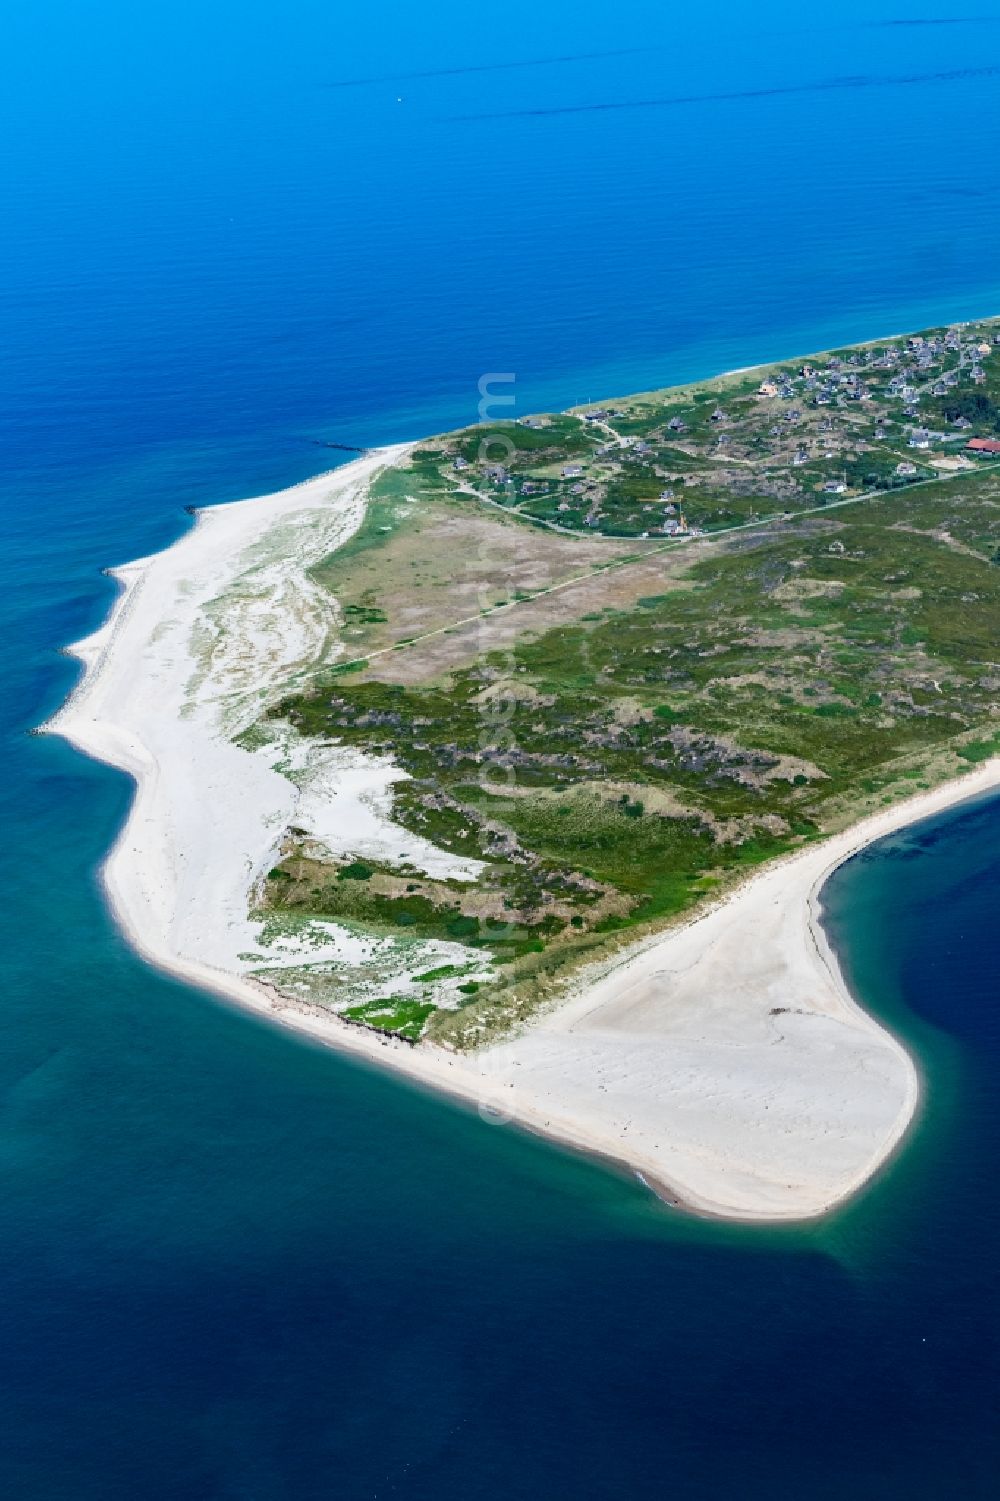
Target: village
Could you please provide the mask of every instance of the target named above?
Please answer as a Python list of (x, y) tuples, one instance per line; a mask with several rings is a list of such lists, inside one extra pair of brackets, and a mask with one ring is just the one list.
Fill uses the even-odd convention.
[(1000, 458), (1000, 322), (988, 319), (725, 376), (702, 384), (647, 393), (605, 405), (586, 405), (562, 414), (525, 416), (514, 422), (473, 428), (423, 445), (422, 456), (433, 461), (442, 485), (558, 531), (643, 540), (689, 537), (968, 471)]

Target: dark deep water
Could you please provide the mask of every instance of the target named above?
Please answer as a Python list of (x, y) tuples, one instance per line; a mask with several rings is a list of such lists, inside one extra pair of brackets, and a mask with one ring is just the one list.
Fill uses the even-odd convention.
[(149, 972), (109, 924), (94, 875), (131, 795), (125, 779), (28, 730), (59, 704), (76, 671), (55, 649), (97, 625), (112, 595), (98, 568), (163, 547), (186, 525), (183, 508), (288, 484), (328, 462), (311, 440), (384, 441), (472, 419), (484, 371), (516, 371), (521, 408), (651, 385), (942, 319), (998, 311), (998, 18), (968, 19), (947, 0), (836, 0), (808, 23), (799, 4), (646, 5), (378, 6), (346, 14), (318, 1), (77, 6), (44, 0), (5, 19), (0, 170), (6, 232), (0, 244), (0, 471), (4, 897), (0, 917), (0, 1488), (16, 1501), (310, 1501), (314, 1498), (789, 1498), (806, 1501), (993, 1496), (999, 1471), (996, 1271), (1000, 1249), (996, 915), (1000, 898), (1000, 801), (985, 802), (897, 837), (840, 871), (827, 891), (830, 926), (862, 997), (914, 1047), (926, 1075), (924, 1112), (897, 1161), (861, 1198), (818, 1228), (753, 1231), (674, 1218), (629, 1182), (320, 1051)]

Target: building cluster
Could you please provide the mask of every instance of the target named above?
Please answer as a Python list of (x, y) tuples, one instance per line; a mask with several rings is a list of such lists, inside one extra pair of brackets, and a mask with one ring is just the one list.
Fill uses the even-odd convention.
[[(955, 327), (882, 345), (860, 348), (769, 371), (757, 385), (706, 387), (692, 394), (668, 393), (659, 419), (648, 401), (587, 408), (578, 419), (597, 439), (589, 456), (578, 459), (553, 436), (551, 448), (528, 448), (504, 464), (476, 463), (460, 454), (451, 460), (454, 471), (478, 471), (509, 505), (528, 501), (530, 515), (564, 526), (682, 537), (699, 534), (684, 513), (686, 507), (703, 523), (716, 516), (716, 524), (804, 504), (810, 490), (821, 497), (845, 495), (932, 477), (943, 453), (961, 442), (970, 460), (1000, 460), (1000, 398), (987, 366), (1000, 345), (1000, 324)], [(518, 424), (530, 429), (544, 429), (553, 419), (525, 416)], [(646, 476), (655, 476), (666, 488), (642, 494)], [(686, 497), (683, 505), (677, 500), (674, 486)]]

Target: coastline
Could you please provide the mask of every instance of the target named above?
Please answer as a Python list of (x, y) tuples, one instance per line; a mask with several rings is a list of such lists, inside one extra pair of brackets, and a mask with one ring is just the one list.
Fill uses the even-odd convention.
[[(580, 978), (572, 997), (509, 1040), (466, 1057), (377, 1035), (293, 1002), (232, 967), (232, 954), (247, 943), (246, 897), (267, 865), (295, 806), (294, 787), (205, 727), (219, 720), (231, 731), (250, 704), (258, 711), (262, 663), (235, 652), (220, 692), (214, 656), (230, 649), (220, 633), (208, 649), (211, 671), (194, 657), (177, 669), (176, 655), (199, 609), (207, 616), (232, 585), (237, 558), (243, 561), (239, 597), (253, 617), (252, 643), (283, 686), (327, 643), (334, 603), (313, 598), (290, 634), (286, 607), (277, 632), (258, 618), (268, 589), (286, 582), (280, 548), (322, 519), (318, 546), (339, 545), (361, 521), (366, 483), (379, 468), (398, 461), (410, 448), (403, 445), (374, 453), (278, 494), (199, 511), (194, 526), (165, 551), (109, 571), (123, 586), (104, 625), (68, 650), (85, 664), (83, 678), (43, 731), (59, 734), (85, 753), (128, 772), (137, 788), (128, 816), (101, 869), (113, 917), (137, 952), (156, 967), (358, 1058), (395, 1069), (416, 1083), (477, 1106), (487, 1119), (501, 1119), (621, 1165), (669, 1199), (697, 1212), (754, 1221), (801, 1220), (824, 1214), (867, 1182), (898, 1147), (920, 1097), (916, 1067), (904, 1048), (851, 995), (819, 920), (823, 885), (834, 869), (876, 839), (1000, 785), (1000, 758), (863, 820), (852, 828), (756, 872), (746, 883), (678, 929), (660, 933)], [(788, 1155), (783, 1121), (763, 1143), (736, 1143), (744, 1155), (725, 1159), (725, 1138), (746, 1134), (741, 1102), (750, 1077), (778, 1053), (788, 1054), (764, 1108), (787, 1099), (805, 1120), (799, 1157)], [(877, 1120), (864, 1097), (843, 1141), (816, 1105), (787, 1090), (806, 1066), (806, 1087), (822, 1088), (834, 1057), (845, 1120), (879, 1069), (884, 1087)], [(686, 1012), (683, 1030), (655, 1004), (668, 980), (672, 992), (726, 993), (710, 1037), (702, 1010)], [(620, 1057), (608, 1108), (596, 1101), (595, 1055)], [(747, 935), (763, 933), (762, 914), (773, 925), (755, 971), (744, 975)], [(176, 771), (196, 761), (203, 779), (180, 806)], [(221, 841), (224, 870), (192, 870), (208, 840)], [(678, 1119), (688, 1135), (685, 1151), (659, 1141)], [(801, 1152), (825, 1153), (816, 1180), (800, 1162)], [(732, 998), (734, 949), (740, 956), (741, 997)], [(165, 690), (183, 684), (183, 720)], [(659, 1111), (663, 1092), (678, 1094), (673, 1116)], [(248, 597), (244, 580), (259, 575), (260, 592)], [(721, 1140), (705, 1125), (705, 1111), (721, 1125)], [(632, 1133), (636, 1108), (649, 1127)]]

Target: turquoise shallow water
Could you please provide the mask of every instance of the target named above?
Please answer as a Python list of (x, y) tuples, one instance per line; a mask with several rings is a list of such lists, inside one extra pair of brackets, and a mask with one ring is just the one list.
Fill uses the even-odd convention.
[(800, 6), (722, 4), (703, 16), (659, 5), (387, 8), (346, 16), (312, 3), (77, 7), (46, 0), (7, 19), (0, 168), (8, 231), (0, 248), (3, 699), (0, 811), (6, 846), (0, 1063), (0, 1484), (18, 1499), (227, 1498), (623, 1496), (865, 1498), (992, 1495), (997, 1469), (997, 1029), (993, 925), (1000, 885), (1000, 822), (994, 801), (901, 836), (842, 870), (829, 890), (830, 926), (861, 994), (910, 1041), (926, 1074), (925, 1110), (907, 1146), (878, 1184), (821, 1227), (754, 1231), (673, 1218), (628, 1181), (338, 1059), (151, 973), (130, 954), (106, 916), (95, 873), (131, 795), (125, 779), (27, 731), (60, 702), (76, 670), (56, 649), (97, 625), (113, 595), (100, 567), (165, 546), (188, 523), (182, 509), (288, 484), (327, 462), (314, 440), (383, 441), (473, 419), (483, 371), (515, 371), (521, 411), (998, 308), (998, 19), (965, 20), (948, 5), (833, 3), (805, 21)]

